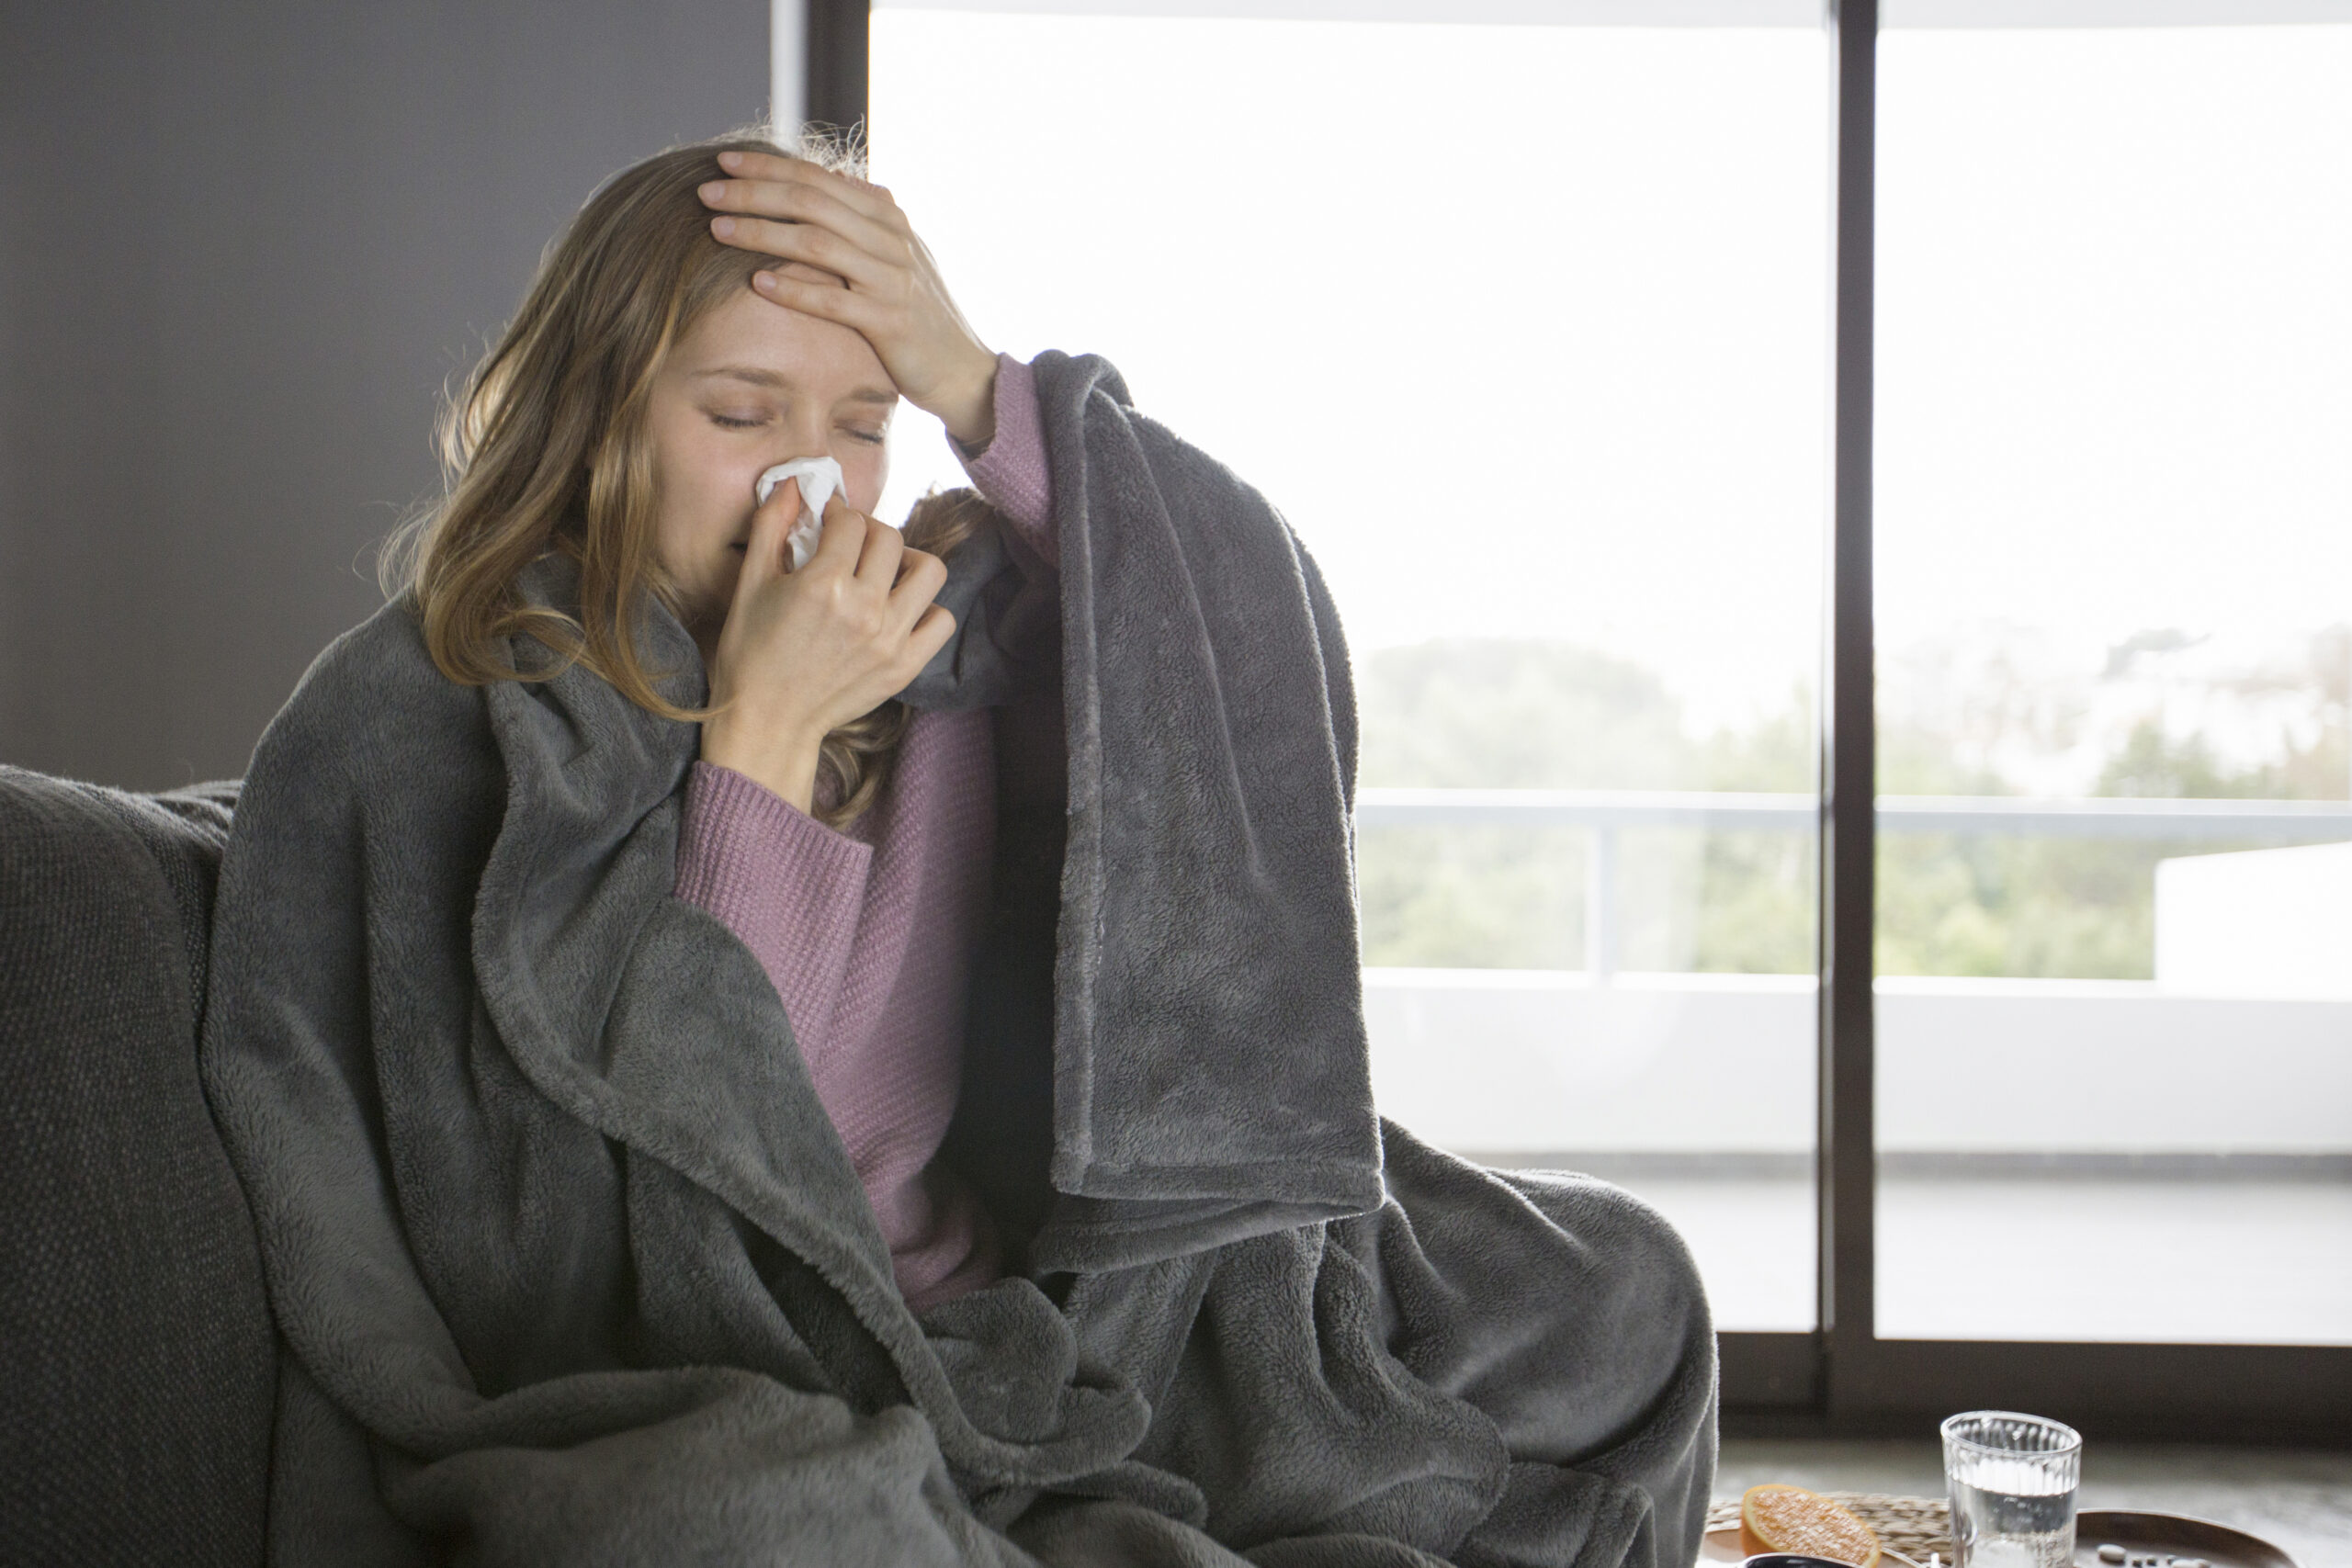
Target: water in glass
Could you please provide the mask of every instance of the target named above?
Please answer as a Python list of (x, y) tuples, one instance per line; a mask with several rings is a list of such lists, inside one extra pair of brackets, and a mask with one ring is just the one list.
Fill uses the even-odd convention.
[(1949, 1483), (1959, 1568), (2070, 1568), (2074, 1562), (2075, 1488), (2069, 1484), (2062, 1491), (2033, 1491), (2027, 1488), (2050, 1485), (2051, 1478), (2036, 1466), (2021, 1461), (1985, 1461), (1975, 1466), (1970, 1480), (1954, 1473)]

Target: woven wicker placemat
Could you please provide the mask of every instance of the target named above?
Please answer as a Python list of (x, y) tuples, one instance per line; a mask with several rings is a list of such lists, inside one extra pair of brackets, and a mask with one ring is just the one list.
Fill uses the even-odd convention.
[[(1931, 1552), (1940, 1553), (1945, 1564), (1952, 1563), (1954, 1551), (1950, 1533), (1949, 1504), (1946, 1499), (1838, 1492), (1822, 1494), (1854, 1512), (1878, 1534), (1881, 1543), (1925, 1566)], [(1709, 1529), (1737, 1526), (1741, 1513), (1738, 1499), (1711, 1505), (1706, 1521)]]

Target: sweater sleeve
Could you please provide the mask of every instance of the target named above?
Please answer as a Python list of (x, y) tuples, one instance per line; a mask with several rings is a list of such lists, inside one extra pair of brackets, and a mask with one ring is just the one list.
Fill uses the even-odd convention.
[(685, 795), (673, 894), (718, 918), (752, 950), (775, 985), (802, 1055), (813, 1064), (823, 1053), (842, 985), (863, 904), (872, 852), (870, 846), (836, 832), (741, 773), (698, 760), (692, 767)]
[(1019, 530), (1024, 541), (1050, 564), (1058, 566), (1057, 541), (1052, 526), (1049, 471), (1032, 367), (1007, 355), (1001, 355), (993, 395), (995, 434), (986, 446), (974, 452), (951, 437), (948, 442), (978, 491)]

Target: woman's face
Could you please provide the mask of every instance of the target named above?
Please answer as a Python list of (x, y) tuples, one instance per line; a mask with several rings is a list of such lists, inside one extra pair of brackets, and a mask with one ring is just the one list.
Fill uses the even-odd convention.
[[(706, 315), (673, 350), (654, 381), (648, 410), (658, 502), (656, 556), (678, 590), (682, 619), (707, 654), (729, 611), (751, 530), (756, 478), (767, 468), (797, 457), (831, 455), (842, 465), (848, 505), (871, 514), (887, 478), (885, 435), (899, 399), (891, 381), (865, 338), (849, 328), (801, 314), (760, 298), (748, 288)], [(782, 268), (839, 285), (833, 276), (789, 263)]]

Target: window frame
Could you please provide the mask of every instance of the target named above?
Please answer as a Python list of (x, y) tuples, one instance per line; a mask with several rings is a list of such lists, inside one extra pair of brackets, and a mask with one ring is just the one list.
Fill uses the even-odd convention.
[[(2352, 1439), (2352, 1347), (1879, 1338), (1874, 1323), (1876, 1188), (1873, 957), (1876, 846), (1872, 502), (1877, 56), (1881, 0), (1825, 0), (1831, 56), (1828, 153), (1832, 161), (1832, 473), (1820, 734), (1817, 1238), (1818, 1327), (1810, 1333), (1720, 1333), (1724, 1431), (1752, 1436), (1921, 1434), (1953, 1408), (2028, 1408), (2068, 1421), (2094, 1438), (2341, 1443)], [(802, 0), (805, 118), (815, 124), (862, 131), (868, 106), (870, 0)]]

